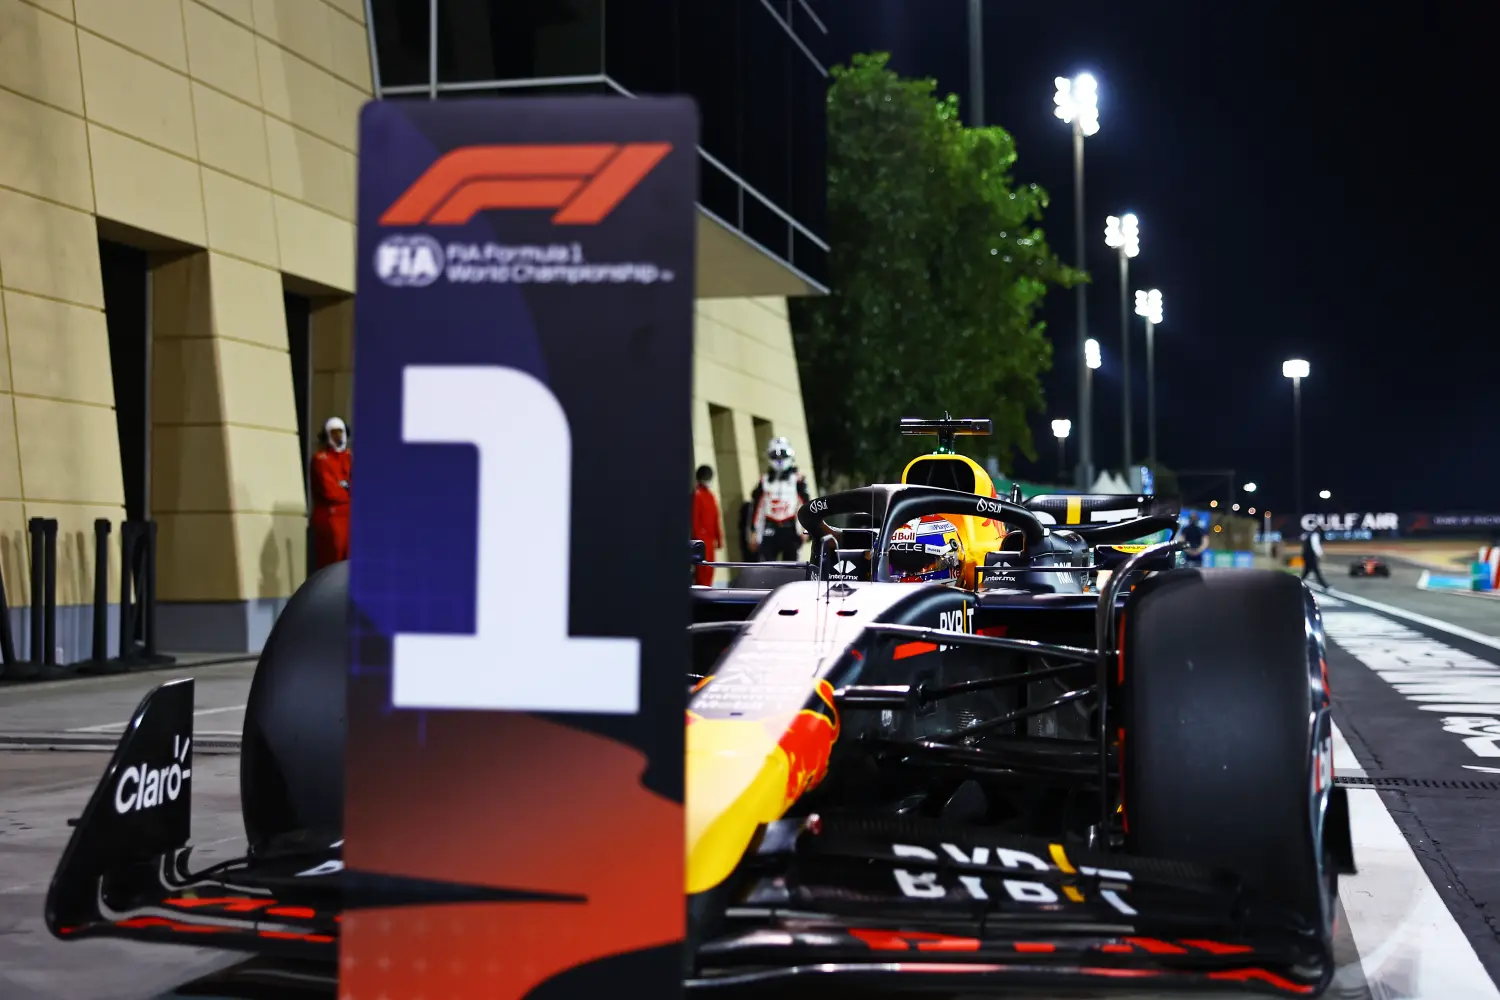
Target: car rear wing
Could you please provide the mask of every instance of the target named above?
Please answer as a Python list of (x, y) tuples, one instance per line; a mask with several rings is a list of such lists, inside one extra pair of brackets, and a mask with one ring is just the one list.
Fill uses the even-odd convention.
[(1045, 494), (1032, 497), (1024, 502), (1024, 506), (1033, 512), (1041, 522), (1050, 526), (1083, 527), (1120, 522), (1141, 518), (1159, 516), (1171, 518), (1174, 527), (1181, 511), (1180, 498), (1137, 494)]

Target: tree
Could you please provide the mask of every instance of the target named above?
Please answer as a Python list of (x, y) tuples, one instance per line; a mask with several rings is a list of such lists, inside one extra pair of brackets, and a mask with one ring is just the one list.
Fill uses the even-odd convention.
[(1010, 174), (1017, 157), (1012, 137), (1001, 128), (968, 129), (959, 123), (957, 97), (935, 98), (935, 81), (903, 79), (887, 68), (888, 54), (855, 55), (851, 66), (835, 67), (828, 97), (828, 157), (829, 295), (792, 300), (792, 321), (808, 422), (820, 483), (892, 481), (912, 454), (911, 442), (897, 436), (897, 421), (904, 416), (990, 416), (995, 434), (985, 447), (1008, 470), (1016, 452), (1036, 458), (1027, 418), (1044, 404), (1039, 378), (1051, 366), (1051, 343), (1034, 315), (1050, 285), (1070, 287), (1083, 276), (1058, 262), (1037, 225), (1048, 197), (1037, 184), (1018, 185)]

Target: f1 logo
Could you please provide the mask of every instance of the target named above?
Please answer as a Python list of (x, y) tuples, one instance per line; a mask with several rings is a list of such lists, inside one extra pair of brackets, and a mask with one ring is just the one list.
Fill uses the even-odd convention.
[(595, 225), (607, 216), (672, 149), (671, 143), (609, 143), (561, 145), (494, 145), (463, 147), (445, 154), (417, 179), (380, 217), (381, 226), (451, 226), (467, 224), (478, 212), (493, 209), (556, 209), (551, 222), (560, 225)]

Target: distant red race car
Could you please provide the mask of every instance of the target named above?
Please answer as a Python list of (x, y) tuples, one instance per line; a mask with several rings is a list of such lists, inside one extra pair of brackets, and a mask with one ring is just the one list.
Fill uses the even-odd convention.
[(1369, 576), (1390, 577), (1390, 568), (1384, 560), (1373, 556), (1366, 556), (1355, 560), (1350, 566), (1348, 574), (1352, 577)]

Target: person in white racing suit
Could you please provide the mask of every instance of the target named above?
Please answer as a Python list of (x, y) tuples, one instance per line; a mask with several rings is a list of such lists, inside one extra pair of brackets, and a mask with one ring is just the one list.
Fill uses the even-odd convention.
[(811, 499), (805, 478), (797, 472), (794, 451), (785, 437), (776, 437), (767, 448), (768, 469), (751, 495), (752, 514), (749, 543), (752, 557), (761, 561), (796, 561), (807, 536), (796, 520), (796, 514), (802, 505)]

